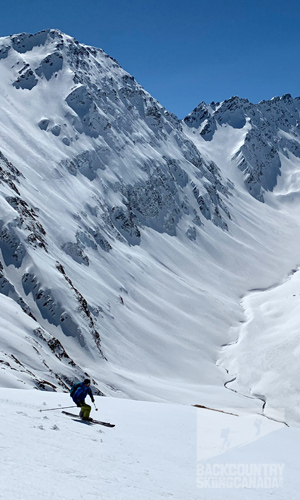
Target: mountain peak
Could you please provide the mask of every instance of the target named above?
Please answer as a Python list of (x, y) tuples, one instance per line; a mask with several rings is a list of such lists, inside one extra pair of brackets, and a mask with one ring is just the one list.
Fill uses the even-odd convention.
[[(3, 59), (11, 48), (20, 54), (26, 54), (39, 47), (45, 46), (45, 48), (49, 46), (49, 51), (51, 46), (56, 50), (60, 50), (66, 45), (69, 47), (73, 45), (76, 46), (88, 47), (79, 43), (75, 38), (68, 35), (57, 29), (47, 29), (34, 33), (30, 33), (24, 32), (5, 37), (0, 38), (0, 49)], [(98, 50), (102, 53), (101, 49), (93, 49), (94, 51)]]
[(46, 29), (48, 30), (43, 30), (34, 34), (24, 32), (6, 37), (4, 39), (7, 46), (7, 42), (10, 42), (10, 46), (17, 52), (24, 54), (30, 51), (34, 48), (42, 45), (46, 45), (50, 41), (56, 40), (58, 39), (62, 41), (65, 35), (59, 30), (53, 29)]

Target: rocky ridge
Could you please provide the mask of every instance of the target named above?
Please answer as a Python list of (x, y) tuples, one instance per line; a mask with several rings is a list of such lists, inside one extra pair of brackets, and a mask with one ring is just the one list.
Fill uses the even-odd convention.
[(268, 101), (262, 101), (257, 104), (252, 104), (246, 99), (234, 97), (221, 103), (212, 103), (208, 105), (202, 102), (183, 120), (189, 127), (197, 129), (205, 141), (211, 141), (218, 126), (230, 126), (237, 129), (248, 128), (244, 143), (236, 154), (237, 167), (244, 172), (245, 184), (250, 193), (260, 201), (264, 201), (264, 192), (273, 190), (277, 183), (277, 179), (281, 171), (281, 162), (280, 155), (293, 155), (299, 158), (300, 154), (300, 98), (293, 99), (289, 93), (281, 97), (276, 97)]

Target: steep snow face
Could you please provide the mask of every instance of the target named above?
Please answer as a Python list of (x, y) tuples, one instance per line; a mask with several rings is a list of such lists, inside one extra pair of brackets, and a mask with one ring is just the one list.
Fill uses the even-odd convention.
[[(283, 184), (277, 192), (264, 194), (267, 203), (261, 203), (245, 189), (240, 167), (243, 155), (249, 157), (247, 135), (259, 132), (259, 119), (249, 117), (251, 105), (246, 101), (225, 112), (225, 104), (207, 107), (207, 116), (213, 117), (215, 129), (209, 141), (198, 127), (190, 127), (168, 112), (110, 57), (101, 50), (85, 46), (56, 30), (47, 30), (34, 35), (24, 34), (0, 39), (0, 202), (1, 206), (0, 233), (1, 384), (10, 387), (32, 386), (52, 390), (67, 389), (75, 378), (89, 375), (100, 394), (189, 403), (205, 401), (213, 384), (225, 393), (224, 384), (228, 379), (226, 369), (216, 366), (224, 345), (232, 340), (232, 323), (244, 320), (239, 298), (252, 288), (264, 288), (282, 280), (298, 263), (299, 223), (294, 214), (296, 204), (287, 203), (288, 177), (298, 168), (294, 153), (279, 151)], [(285, 118), (277, 114), (284, 104), (281, 100), (273, 103), (273, 123), (290, 146), (291, 140), (292, 115), (296, 102), (289, 104), (290, 124), (283, 129)], [(275, 183), (277, 172), (270, 163), (263, 167), (255, 188), (261, 194)], [(214, 116), (223, 107), (224, 124)], [(253, 149), (253, 162), (263, 162)]]
[[(140, 246), (147, 228), (155, 234), (168, 236), (166, 245), (172, 248), (176, 234), (183, 233), (185, 244), (195, 241), (204, 219), (226, 232), (231, 215), (227, 206), (231, 188), (222, 178), (220, 171), (212, 161), (204, 162), (196, 147), (182, 132), (182, 125), (175, 116), (169, 113), (111, 58), (101, 50), (85, 46), (56, 30), (47, 30), (34, 35), (22, 34), (2, 39), (0, 45), (2, 119), (0, 128), (1, 146), (0, 158), (1, 176), (1, 291), (37, 323), (30, 338), (40, 360), (44, 349), (57, 344), (59, 350), (65, 349), (64, 361), (81, 364), (85, 373), (92, 361), (96, 363), (97, 369), (107, 371), (107, 363), (118, 357), (128, 367), (132, 365), (130, 357), (139, 358), (139, 349), (147, 353), (149, 332), (156, 338), (155, 315), (161, 316), (161, 309), (141, 327), (144, 307), (136, 297), (140, 285), (143, 297), (152, 293), (146, 277), (143, 284), (139, 274), (153, 274), (153, 290), (157, 287), (156, 279), (165, 263), (156, 262), (156, 272), (147, 268), (148, 250), (132, 250)], [(46, 374), (32, 375), (34, 384), (52, 387), (57, 383), (66, 388), (70, 383), (69, 372), (62, 366), (62, 374), (45, 360)], [(117, 326), (112, 309), (112, 302), (125, 311), (130, 291), (133, 295), (131, 300), (141, 308), (132, 323), (125, 318)], [(16, 347), (14, 341), (5, 335), (3, 350), (7, 357)], [(170, 277), (163, 294), (172, 289)], [(106, 348), (102, 348), (102, 340), (107, 335)], [(24, 329), (28, 330), (27, 319), (23, 318)], [(145, 338), (137, 338), (143, 329)], [(165, 363), (166, 352), (160, 362)], [(12, 374), (15, 368), (8, 364)], [(153, 309), (157, 299), (153, 296)], [(112, 333), (119, 331), (116, 339)], [(108, 375), (109, 385), (113, 385)]]
[(202, 137), (207, 141), (211, 141), (218, 127), (223, 126), (229, 126), (236, 130), (246, 128), (247, 132), (242, 145), (236, 152), (232, 159), (237, 161), (237, 166), (243, 172), (245, 184), (250, 193), (260, 201), (264, 201), (264, 192), (273, 190), (277, 183), (278, 177), (281, 172), (281, 155), (300, 158), (300, 98), (294, 99), (287, 93), (281, 98), (277, 97), (267, 101), (263, 101), (256, 105), (251, 103), (246, 99), (235, 97), (218, 104), (213, 103), (209, 106), (202, 102), (196, 109), (183, 120), (188, 127), (197, 129)]

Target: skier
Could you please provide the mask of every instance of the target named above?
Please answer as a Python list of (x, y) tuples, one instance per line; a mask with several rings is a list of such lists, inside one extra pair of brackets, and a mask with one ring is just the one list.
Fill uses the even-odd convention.
[(84, 381), (78, 384), (75, 390), (71, 396), (76, 405), (81, 408), (80, 414), (79, 415), (83, 420), (88, 421), (93, 421), (89, 416), (91, 411), (91, 406), (85, 403), (85, 399), (88, 394), (94, 404), (94, 398), (90, 386), (90, 379), (85, 379)]

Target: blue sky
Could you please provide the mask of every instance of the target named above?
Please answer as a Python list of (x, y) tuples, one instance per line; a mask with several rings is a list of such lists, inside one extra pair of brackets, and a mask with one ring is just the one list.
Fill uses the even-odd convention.
[(300, 1), (294, 0), (143, 0), (15, 0), (1, 2), (0, 36), (24, 32), (35, 32), (47, 28), (57, 28), (74, 37), (80, 42), (102, 48), (119, 62), (138, 82), (170, 111), (182, 118), (200, 102), (221, 101), (237, 94), (254, 102), (288, 93), (299, 97), (300, 67), (299, 63), (300, 47)]

